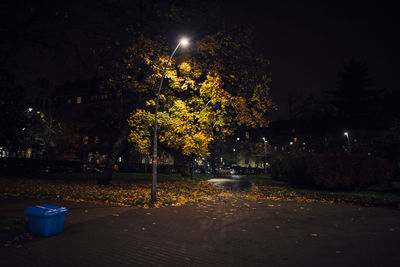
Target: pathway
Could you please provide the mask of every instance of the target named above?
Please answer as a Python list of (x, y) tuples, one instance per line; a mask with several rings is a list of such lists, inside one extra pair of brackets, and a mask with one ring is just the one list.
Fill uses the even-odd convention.
[[(302, 203), (264, 200), (258, 201), (240, 198), (234, 195), (182, 206), (153, 209), (110, 207), (82, 203), (66, 202), (52, 203), (70, 208), (63, 233), (49, 238), (33, 238), (22, 243), (0, 248), (0, 267), (10, 266), (400, 266), (400, 255), (398, 248), (400, 237), (400, 214), (398, 210), (385, 208), (364, 207), (349, 205), (331, 205), (316, 203)], [(13, 199), (1, 202), (0, 211), (18, 212), (28, 205), (38, 204), (38, 201)]]

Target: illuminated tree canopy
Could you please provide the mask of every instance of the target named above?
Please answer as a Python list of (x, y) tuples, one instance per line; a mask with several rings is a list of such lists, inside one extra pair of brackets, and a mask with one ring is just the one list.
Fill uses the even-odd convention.
[[(160, 105), (158, 114), (159, 130), (159, 141), (165, 146), (180, 151), (184, 155), (209, 156), (209, 145), (218, 138), (223, 138), (234, 133), (236, 126), (264, 127), (268, 125), (267, 114), (274, 106), (269, 94), (269, 85), (270, 81), (267, 71), (267, 62), (261, 58), (251, 55), (247, 49), (237, 40), (224, 33), (219, 33), (207, 36), (191, 46), (190, 51), (184, 51), (171, 61), (165, 77), (165, 82), (160, 95)], [(128, 121), (131, 128), (129, 139), (135, 150), (145, 155), (149, 154), (154, 116), (156, 90), (169, 55), (162, 50), (159, 42), (143, 38), (127, 50), (128, 57), (125, 62), (126, 73), (122, 75), (123, 85), (131, 88), (137, 96), (138, 101)]]

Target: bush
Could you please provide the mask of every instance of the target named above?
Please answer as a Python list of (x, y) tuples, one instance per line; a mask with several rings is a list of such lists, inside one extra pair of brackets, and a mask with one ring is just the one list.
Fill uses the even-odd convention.
[(390, 166), (382, 160), (377, 158), (357, 155), (339, 154), (316, 154), (292, 153), (279, 155), (274, 157), (271, 162), (270, 174), (273, 179), (283, 181), (292, 186), (307, 188), (313, 188), (331, 190), (364, 190), (371, 186), (379, 185), (390, 184), (391, 178)]
[(284, 181), (290, 185), (300, 187), (311, 187), (311, 180), (307, 173), (307, 155), (302, 153), (292, 153), (290, 154), (280, 155), (274, 158), (271, 163), (271, 167), (270, 172), (272, 178), (277, 180)]
[(337, 190), (364, 190), (371, 186), (376, 185), (389, 184), (391, 179), (390, 170), (389, 166), (382, 160), (377, 158), (356, 155), (338, 154), (317, 154), (308, 161), (307, 168), (307, 174), (315, 187), (322, 189)]

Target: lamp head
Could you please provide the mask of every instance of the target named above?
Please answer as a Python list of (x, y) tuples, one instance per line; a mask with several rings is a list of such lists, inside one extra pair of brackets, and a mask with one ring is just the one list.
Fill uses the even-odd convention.
[(181, 45), (183, 46), (187, 46), (189, 44), (189, 40), (186, 38), (182, 38), (180, 41)]
[(347, 136), (348, 136), (348, 132), (344, 132), (344, 135)]

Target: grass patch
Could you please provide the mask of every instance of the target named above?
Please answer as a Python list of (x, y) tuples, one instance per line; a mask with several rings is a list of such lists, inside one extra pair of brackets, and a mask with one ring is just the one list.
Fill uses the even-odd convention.
[(313, 201), (337, 203), (349, 203), (373, 205), (384, 205), (396, 207), (400, 202), (400, 195), (386, 192), (364, 191), (340, 192), (309, 190), (292, 188), (287, 186), (265, 186), (259, 186), (262, 193), (269, 199), (282, 200)]
[(317, 202), (345, 203), (349, 203), (373, 205), (384, 205), (397, 207), (400, 203), (400, 183), (396, 182), (393, 183), (392, 188), (372, 187), (366, 191), (350, 191), (346, 192), (326, 191), (294, 188), (282, 181), (277, 181), (271, 178), (270, 176), (261, 174), (263, 175), (249, 175), (248, 179), (259, 187), (261, 192), (267, 199), (278, 200), (289, 200)]
[(254, 174), (252, 175), (246, 175), (245, 177), (257, 185), (261, 185), (261, 186), (265, 185), (276, 186), (284, 186), (285, 184), (284, 182), (275, 180), (271, 178), (272, 177), (266, 174)]

